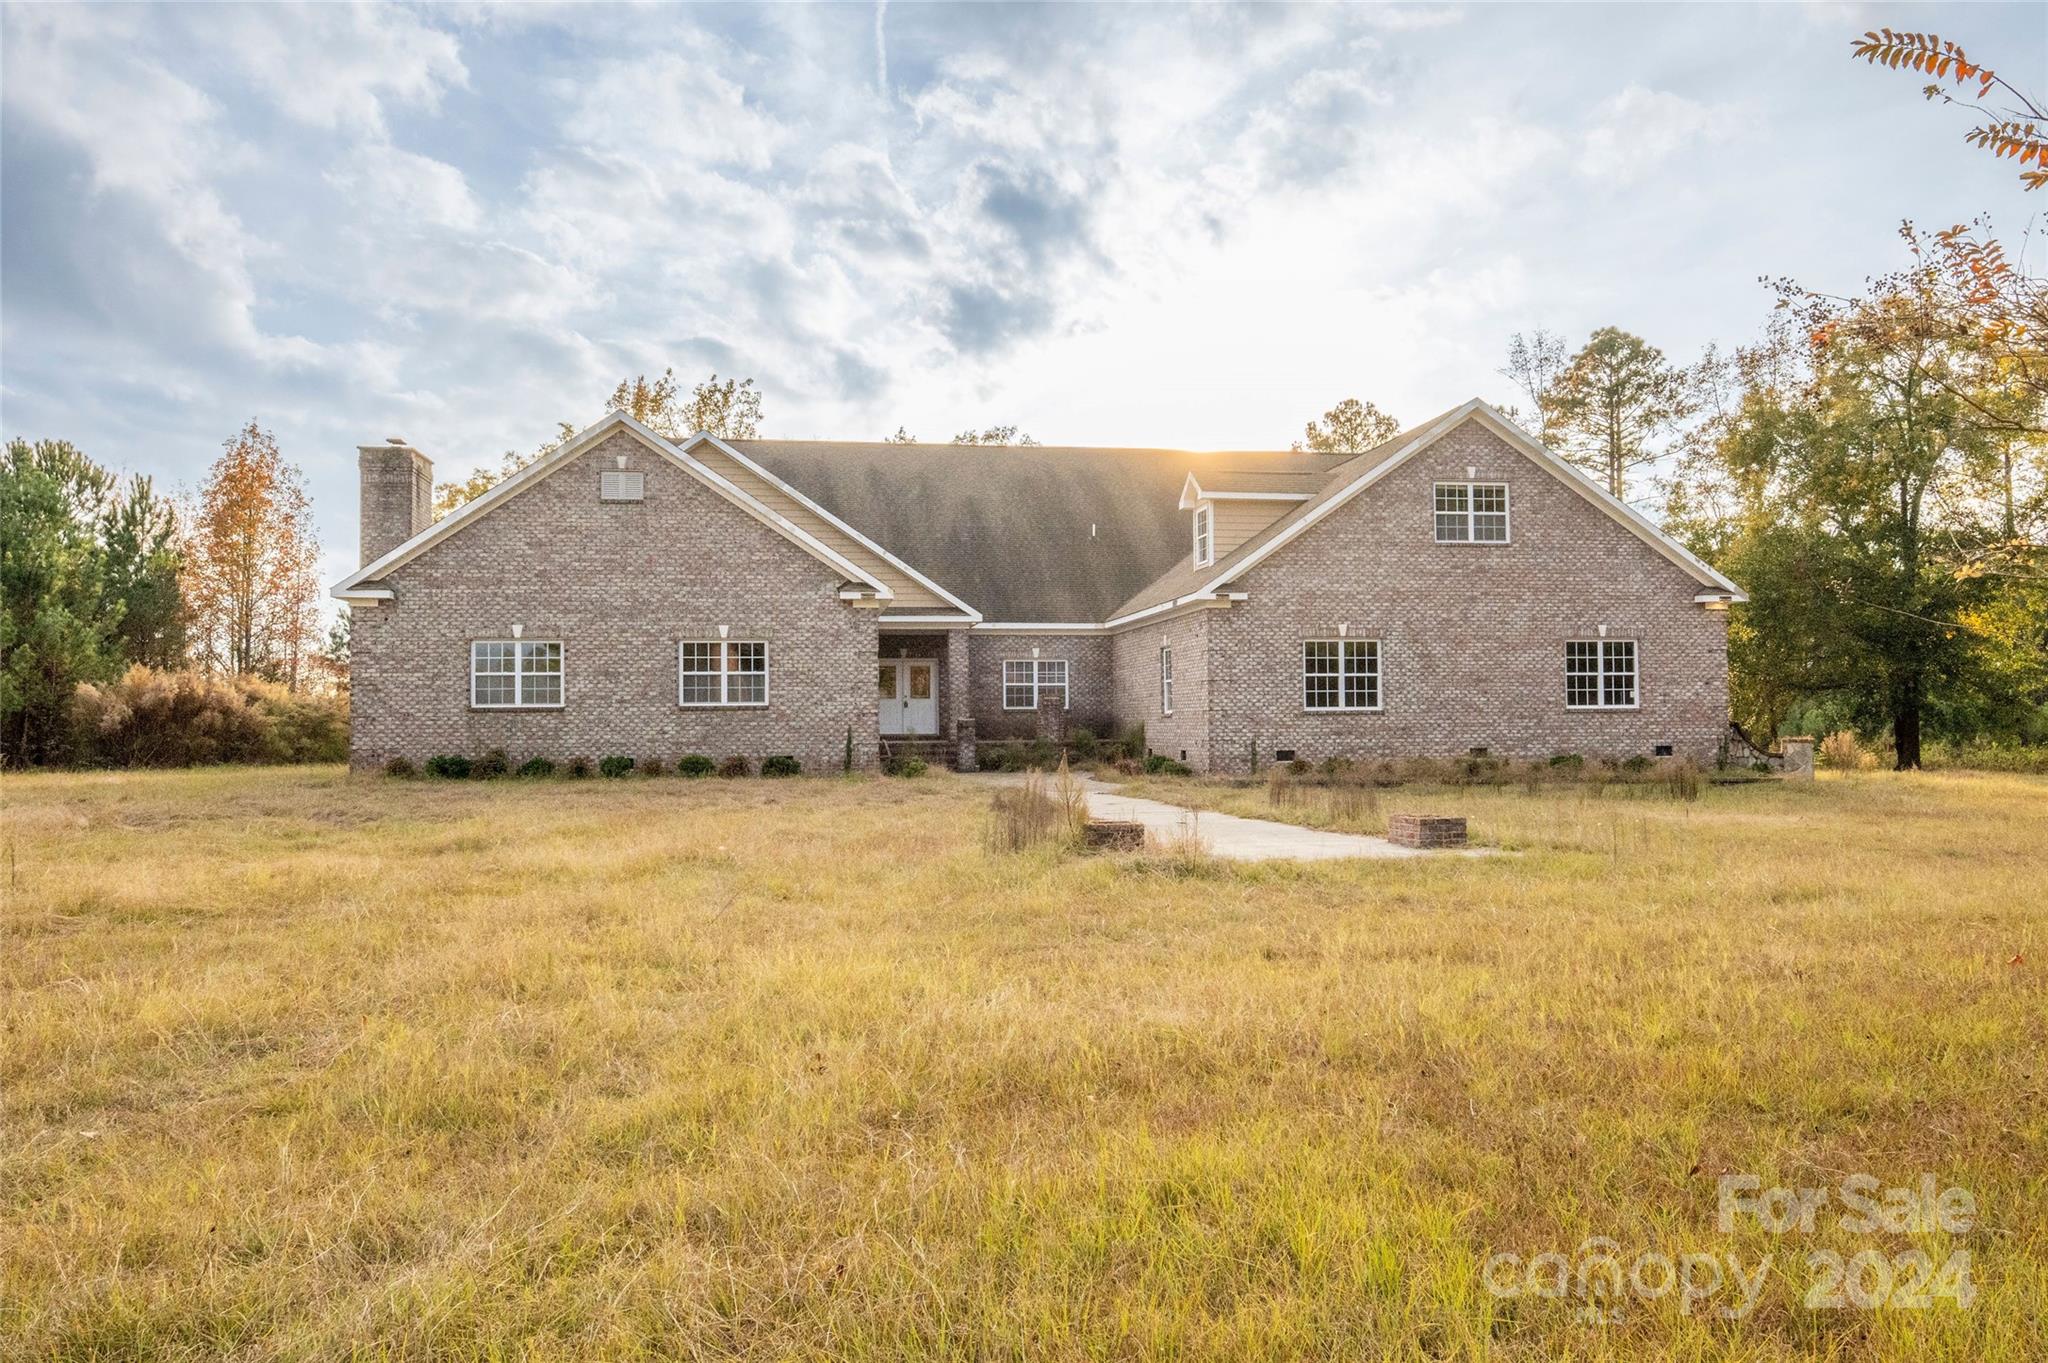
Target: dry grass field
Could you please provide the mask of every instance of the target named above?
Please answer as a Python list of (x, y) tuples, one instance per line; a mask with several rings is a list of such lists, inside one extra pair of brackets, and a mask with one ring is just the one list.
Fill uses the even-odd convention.
[[(398, 783), (303, 769), (4, 777), (4, 946), (0, 946), (0, 1353), (9, 1358), (1546, 1359), (1556, 1358), (2037, 1360), (2048, 1356), (2048, 780), (2013, 775), (1880, 775), (1707, 790), (1696, 803), (1615, 790), (1391, 790), (1358, 819), (1418, 806), (1469, 814), (1476, 835), (1513, 855), (1266, 867), (986, 850), (987, 789), (960, 779)], [(1793, 1186), (1916, 1185), (1923, 1171), (1975, 1198), (1968, 1229), (1847, 1232), (1833, 1209), (1807, 1234), (1716, 1224), (1722, 1174)], [(1770, 1266), (1739, 1319), (1673, 1292), (1551, 1297), (1488, 1290), (1494, 1255), (1582, 1254), (1597, 1235), (1625, 1265), (1650, 1252)], [(1814, 1253), (1968, 1254), (1973, 1302), (1810, 1309)], [(1178, 782), (1206, 802), (1262, 813), (1267, 792)]]

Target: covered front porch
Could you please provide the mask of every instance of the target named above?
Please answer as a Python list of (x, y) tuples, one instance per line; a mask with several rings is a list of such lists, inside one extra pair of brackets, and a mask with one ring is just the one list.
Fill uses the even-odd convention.
[(884, 631), (878, 636), (877, 683), (877, 716), (883, 762), (913, 756), (932, 764), (974, 770), (974, 726), (969, 701), (969, 637), (965, 628), (940, 628), (921, 631)]

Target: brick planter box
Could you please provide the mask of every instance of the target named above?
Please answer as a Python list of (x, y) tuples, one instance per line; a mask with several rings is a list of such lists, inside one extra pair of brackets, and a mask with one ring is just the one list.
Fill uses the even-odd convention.
[(1467, 843), (1467, 823), (1463, 817), (1394, 813), (1389, 818), (1388, 839), (1399, 845), (1423, 849), (1464, 847)]
[(1088, 822), (1084, 832), (1084, 844), (1092, 850), (1141, 851), (1145, 844), (1145, 826), (1139, 822), (1101, 820)]

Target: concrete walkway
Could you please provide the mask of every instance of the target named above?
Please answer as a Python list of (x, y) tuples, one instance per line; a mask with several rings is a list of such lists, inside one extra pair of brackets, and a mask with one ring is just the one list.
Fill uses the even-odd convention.
[[(1192, 832), (1213, 856), (1250, 861), (1279, 859), (1312, 860), (1355, 858), (1403, 858), (1430, 855), (1422, 850), (1400, 846), (1383, 838), (1329, 831), (1190, 808), (1122, 794), (1112, 785), (1087, 777), (1081, 778), (1091, 818), (1143, 823), (1150, 835), (1173, 841)], [(1022, 784), (1022, 774), (986, 774), (979, 779), (998, 784)]]

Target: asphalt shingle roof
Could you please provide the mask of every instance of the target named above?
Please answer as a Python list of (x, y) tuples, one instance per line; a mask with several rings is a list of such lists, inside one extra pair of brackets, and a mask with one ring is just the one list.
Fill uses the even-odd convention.
[(944, 588), (962, 597), (994, 622), (1103, 622), (1124, 602), (1189, 557), (1189, 515), (1177, 506), (1188, 472), (1204, 484), (1236, 475), (1306, 475), (1311, 488), (1349, 461), (1349, 457), (1278, 451), (1191, 452), (1178, 450), (1049, 446), (1010, 447), (743, 439), (729, 443)]

